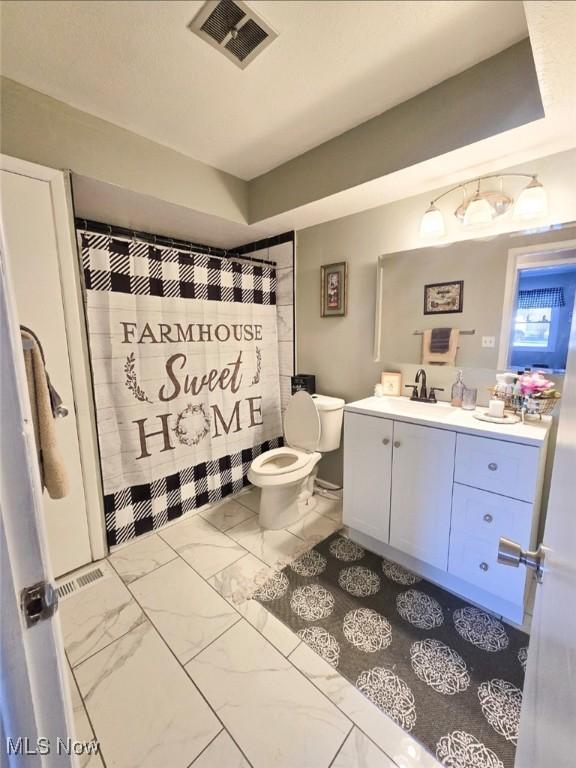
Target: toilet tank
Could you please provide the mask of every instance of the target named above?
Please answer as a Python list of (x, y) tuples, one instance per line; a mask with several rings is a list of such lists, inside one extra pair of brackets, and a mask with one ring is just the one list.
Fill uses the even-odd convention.
[(322, 453), (338, 449), (340, 445), (345, 401), (343, 399), (316, 394), (312, 396), (320, 417), (321, 429), (320, 439), (317, 450)]

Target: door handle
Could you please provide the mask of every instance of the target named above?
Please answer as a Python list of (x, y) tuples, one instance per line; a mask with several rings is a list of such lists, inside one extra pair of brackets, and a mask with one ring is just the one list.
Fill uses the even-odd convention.
[(397, 440), (396, 442), (395, 440), (393, 444), (395, 448), (399, 448), (401, 446), (401, 442)]
[(523, 550), (519, 544), (502, 536), (499, 541), (498, 554), (498, 563), (518, 568), (522, 564), (535, 571), (537, 580), (541, 583), (543, 578), (545, 555), (545, 549), (541, 544), (536, 551)]
[(382, 444), (384, 445), (388, 445), (390, 443), (390, 439), (388, 438), (383, 438), (382, 440)]

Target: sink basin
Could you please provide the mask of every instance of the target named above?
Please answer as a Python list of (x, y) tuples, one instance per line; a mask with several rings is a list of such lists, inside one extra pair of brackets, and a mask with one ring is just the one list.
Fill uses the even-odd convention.
[(385, 410), (401, 415), (412, 416), (416, 418), (422, 418), (445, 419), (451, 416), (457, 409), (447, 403), (442, 402), (432, 403), (415, 402), (407, 398), (392, 398), (386, 397), (382, 399), (382, 404)]

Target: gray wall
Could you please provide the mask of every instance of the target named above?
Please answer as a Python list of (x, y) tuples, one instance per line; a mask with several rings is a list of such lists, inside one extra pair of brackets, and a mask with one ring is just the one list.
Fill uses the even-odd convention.
[(0, 82), (1, 103), (0, 124), (0, 149), (4, 154), (57, 169), (69, 169), (78, 174), (229, 220), (245, 223), (248, 215), (247, 183), (242, 180), (106, 121), (81, 111), (11, 80), (1, 77)]
[(530, 43), (528, 38), (492, 57), (319, 146), (252, 180), (249, 185), (250, 221), (255, 222), (353, 187), (544, 117), (544, 113)]
[[(413, 331), (439, 327), (448, 327), (476, 331), (474, 336), (460, 335), (456, 363), (460, 367), (497, 368), (498, 348), (489, 349), (480, 347), (482, 335), (499, 337), (503, 304), (506, 266), (509, 237), (502, 235), (491, 240), (461, 242), (442, 248), (427, 248), (395, 254), (382, 258), (382, 335), (381, 354), (383, 360), (401, 363), (421, 363), (422, 337), (413, 335)], [(424, 315), (424, 286), (428, 284), (463, 280), (463, 312), (452, 314)], [(437, 366), (431, 370), (435, 376)]]
[[(393, 364), (390, 362), (373, 363), (373, 352), (377, 263), (380, 255), (415, 248), (418, 243), (419, 220), (433, 195), (428, 194), (384, 206), (297, 232), (297, 372), (316, 373), (317, 391), (351, 401), (371, 395), (381, 372)], [(562, 153), (529, 164), (533, 172), (540, 172), (548, 190), (550, 202), (550, 221), (572, 221), (576, 219), (576, 200), (573, 182), (568, 182), (574, 168), (575, 153)], [(347, 260), (349, 267), (349, 308), (347, 317), (320, 317), (320, 265)], [(338, 451), (326, 455), (321, 462), (319, 474), (321, 478), (340, 484), (342, 480), (342, 454)], [(466, 370), (466, 382), (477, 387), (487, 402), (487, 387), (494, 383), (494, 368), (473, 367)], [(434, 368), (430, 377), (430, 384), (445, 388), (448, 394), (455, 377), (455, 368)], [(401, 371), (405, 382), (413, 381), (418, 364), (404, 364), (390, 368)], [(548, 231), (538, 236), (541, 241), (570, 239), (566, 231)], [(498, 233), (518, 225), (510, 219), (496, 224)], [(466, 237), (459, 229), (456, 235), (452, 223), (448, 233), (455, 239)], [(524, 238), (514, 238), (509, 247), (519, 246)], [(504, 289), (494, 281), (494, 290), (497, 294)]]
[[(476, 331), (473, 336), (464, 335), (460, 337), (456, 363), (457, 368), (497, 369), (507, 261), (509, 249), (545, 242), (576, 239), (576, 227), (539, 234), (502, 234), (496, 237), (460, 242), (441, 247), (423, 248), (384, 256), (381, 261), (383, 283), (381, 320), (382, 328), (381, 359), (394, 370), (397, 365), (421, 363), (422, 337), (413, 335), (414, 330), (438, 327), (448, 327)], [(463, 313), (430, 315), (423, 314), (424, 285), (455, 280), (464, 280)], [(495, 336), (495, 348), (482, 348), (482, 336)], [(430, 368), (434, 378), (439, 375), (445, 378), (439, 366)]]

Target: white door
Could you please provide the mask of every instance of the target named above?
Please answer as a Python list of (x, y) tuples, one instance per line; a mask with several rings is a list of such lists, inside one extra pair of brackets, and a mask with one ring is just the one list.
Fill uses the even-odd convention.
[[(81, 298), (75, 284), (76, 259), (62, 173), (2, 157), (0, 176), (1, 214), (6, 258), (10, 268), (11, 281), (18, 321), (35, 332), (43, 346), (48, 372), (68, 411), (68, 416), (56, 421), (57, 440), (68, 472), (70, 491), (67, 497), (53, 501), (45, 491), (43, 502), (49, 550), (55, 574), (59, 576), (104, 555), (101, 517), (101, 490), (97, 487), (98, 477), (87, 365), (82, 348)], [(92, 543), (89, 532), (89, 512), (94, 520)]]
[(420, 560), (443, 570), (447, 569), (450, 527), (455, 445), (456, 436), (453, 432), (395, 421), (393, 440), (392, 483), (390, 529), (390, 545)]
[(393, 421), (386, 419), (345, 412), (344, 458), (344, 505), (343, 518), (345, 524), (382, 542), (388, 542), (389, 532)]
[(560, 416), (550, 494), (544, 536), (546, 551), (544, 579), (537, 587), (529, 649), (518, 745), (515, 764), (517, 768), (573, 768), (576, 758), (576, 456), (576, 313), (573, 322)]
[[(27, 587), (50, 580), (52, 575), (45, 543), (41, 489), (29, 405), (26, 396), (24, 365), (19, 332), (7, 283), (6, 266), (0, 247), (0, 561), (0, 594), (1, 604), (0, 639), (1, 721), (1, 736), (12, 741), (1, 744), (2, 766), (71, 766), (75, 764), (71, 756), (57, 754), (57, 738), (66, 739), (71, 731), (71, 708), (65, 675), (65, 660), (58, 620), (53, 616), (27, 627), (20, 606), (22, 591)], [(34, 753), (48, 746), (51, 752), (43, 756)], [(38, 743), (38, 737), (49, 741)]]

